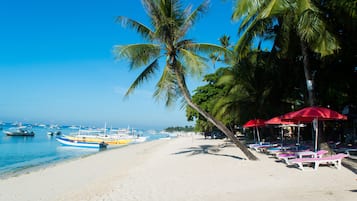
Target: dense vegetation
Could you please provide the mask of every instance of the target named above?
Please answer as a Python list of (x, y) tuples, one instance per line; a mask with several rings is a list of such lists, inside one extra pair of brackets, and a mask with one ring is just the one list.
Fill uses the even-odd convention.
[[(356, 1), (266, 1), (262, 0), (256, 1), (243, 0), (237, 2), (233, 18), (243, 20), (239, 32), (242, 36), (239, 41), (231, 43), (228, 36), (223, 36), (221, 42), (231, 53), (214, 59), (220, 61), (221, 67), (211, 74), (205, 76), (204, 80), (207, 84), (196, 89), (192, 98), (194, 102), (232, 129), (237, 125), (241, 125), (250, 119), (259, 118), (267, 119), (293, 110), (312, 105), (317, 105), (331, 108), (340, 112), (346, 105), (354, 109), (357, 105), (357, 39), (355, 35), (357, 34)], [(196, 120), (196, 130), (205, 131), (212, 130), (214, 126), (194, 110), (188, 106), (186, 110), (188, 120)], [(260, 43), (272, 42), (272, 50), (261, 50)], [(254, 48), (254, 42), (258, 40), (258, 45)], [(308, 82), (312, 83), (311, 88), (307, 87)], [(255, 5), (254, 2), (261, 2)]]
[(169, 127), (165, 129), (164, 130), (164, 131), (169, 132), (173, 132), (177, 131), (182, 132), (180, 131), (185, 132), (190, 132), (194, 131), (194, 127), (192, 126), (187, 126), (183, 127), (177, 126), (175, 127)]

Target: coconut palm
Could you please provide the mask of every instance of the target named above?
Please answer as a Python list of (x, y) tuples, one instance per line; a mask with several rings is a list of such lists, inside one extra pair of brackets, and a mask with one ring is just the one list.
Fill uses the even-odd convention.
[(156, 90), (153, 95), (157, 98), (164, 98), (167, 105), (172, 105), (178, 98), (183, 97), (186, 103), (218, 128), (240, 148), (249, 159), (253, 160), (257, 159), (234, 135), (225, 125), (203, 110), (192, 102), (190, 93), (186, 84), (186, 75), (201, 75), (207, 66), (207, 60), (202, 55), (203, 53), (224, 52), (224, 48), (220, 46), (211, 44), (197, 43), (191, 39), (186, 39), (187, 32), (194, 24), (197, 19), (208, 9), (209, 1), (206, 0), (191, 12), (192, 5), (184, 8), (179, 0), (142, 0), (142, 3), (149, 17), (153, 29), (137, 21), (123, 16), (118, 16), (117, 21), (136, 30), (148, 43), (138, 44), (118, 45), (113, 48), (117, 59), (128, 59), (130, 62), (130, 69), (143, 68), (142, 72), (134, 81), (127, 91), (126, 96), (130, 95), (139, 85), (155, 74), (160, 72), (160, 60), (163, 59), (164, 61), (161, 77), (156, 85)]
[(275, 35), (272, 52), (279, 52), (283, 54), (287, 51), (290, 41), (297, 35), (300, 45), (309, 100), (310, 106), (315, 104), (313, 75), (311, 72), (309, 57), (311, 51), (318, 54), (323, 57), (324, 56), (332, 54), (340, 48), (334, 36), (330, 33), (321, 16), (321, 12), (315, 4), (317, 1), (305, 0), (257, 0), (253, 1), (249, 0), (236, 1), (235, 10), (232, 16), (234, 20), (242, 19), (239, 31), (243, 34), (237, 44), (237, 51), (240, 52), (241, 56), (245, 56), (254, 40), (256, 36), (266, 39), (272, 39), (271, 37)]

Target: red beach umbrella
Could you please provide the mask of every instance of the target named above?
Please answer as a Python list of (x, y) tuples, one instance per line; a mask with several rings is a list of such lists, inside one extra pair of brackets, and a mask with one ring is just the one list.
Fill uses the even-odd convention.
[(243, 125), (243, 128), (246, 128), (255, 127), (257, 134), (258, 142), (260, 142), (260, 137), (258, 127), (266, 126), (265, 125), (265, 120), (261, 119), (253, 119), (251, 120), (250, 120)]
[(315, 130), (315, 151), (317, 151), (318, 128), (318, 121), (321, 120), (347, 120), (347, 116), (341, 114), (333, 110), (323, 107), (319, 107), (313, 106), (311, 107), (307, 107), (300, 110), (291, 112), (284, 115), (282, 115), (282, 119), (285, 120), (293, 120), (301, 122), (312, 122)]
[(323, 107), (316, 107), (312, 106), (314, 107), (307, 107), (297, 111), (295, 111), (282, 115), (282, 119), (285, 120), (293, 120), (303, 122), (311, 122), (315, 119), (322, 120), (347, 120), (347, 116), (341, 114), (333, 110)]
[(289, 120), (284, 120), (280, 117), (282, 116), (276, 116), (278, 117), (274, 117), (266, 121), (265, 120), (265, 124), (293, 124), (296, 122)]
[(265, 120), (261, 119), (253, 119), (251, 120), (250, 120), (243, 125), (243, 128), (256, 127), (266, 126), (265, 125)]
[[(277, 116), (275, 117), (274, 117), (266, 121), (265, 120), (265, 124), (282, 125), (291, 126), (298, 126), (300, 129), (299, 125), (294, 124), (297, 122), (290, 120), (286, 120), (282, 119), (282, 116)], [(281, 143), (283, 147), (283, 126), (281, 128)], [(298, 134), (298, 138), (299, 140), (299, 136)]]

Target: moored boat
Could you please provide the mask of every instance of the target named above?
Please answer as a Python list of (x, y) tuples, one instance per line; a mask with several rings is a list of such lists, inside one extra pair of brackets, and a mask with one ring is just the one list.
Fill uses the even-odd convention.
[(68, 139), (76, 141), (97, 143), (104, 142), (107, 144), (112, 145), (123, 145), (128, 144), (133, 142), (133, 138), (128, 138), (126, 134), (124, 135), (111, 134), (111, 132), (107, 133), (107, 129), (105, 128), (103, 129), (99, 129), (79, 130), (80, 131), (73, 133), (68, 134), (70, 135), (61, 136)]
[(56, 137), (56, 140), (62, 144), (65, 145), (78, 147), (87, 148), (98, 148), (100, 149), (107, 148), (108, 144), (104, 142), (88, 142), (72, 140), (68, 138), (64, 137)]
[(83, 135), (68, 135), (64, 136), (65, 138), (76, 141), (86, 142), (97, 143), (104, 142), (110, 145), (124, 145), (129, 143), (133, 140), (129, 139), (122, 139), (114, 138), (110, 136), (92, 135), (85, 135), (81, 134)]
[(8, 130), (4, 131), (3, 132), (8, 136), (27, 136), (32, 137), (36, 134), (32, 131), (30, 131), (24, 128), (9, 128)]

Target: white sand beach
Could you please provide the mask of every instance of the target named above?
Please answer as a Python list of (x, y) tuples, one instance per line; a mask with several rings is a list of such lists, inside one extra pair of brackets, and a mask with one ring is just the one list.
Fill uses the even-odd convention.
[(18, 176), (0, 180), (0, 201), (124, 201), (214, 201), (218, 200), (231, 201), (275, 200), (304, 201), (310, 200), (329, 201), (357, 201), (357, 175), (343, 166), (340, 170), (331, 167), (321, 167), (316, 171), (302, 171), (296, 168), (290, 168), (285, 165), (266, 155), (254, 152), (260, 160), (256, 161), (243, 160), (244, 154), (237, 148), (228, 143), (224, 148), (225, 140), (206, 140), (201, 136), (197, 135), (193, 137), (189, 136), (172, 139), (166, 139), (127, 146), (122, 148), (105, 151), (89, 157), (62, 163)]

